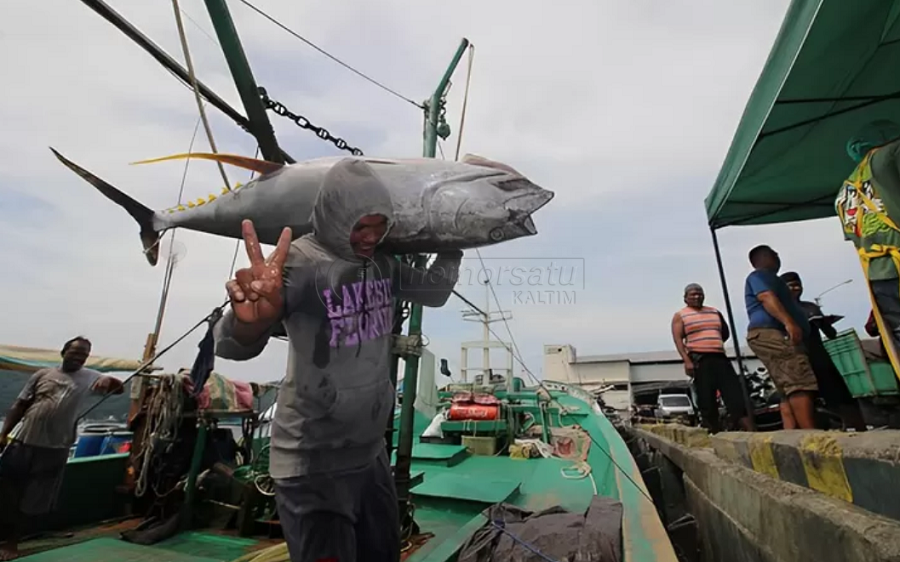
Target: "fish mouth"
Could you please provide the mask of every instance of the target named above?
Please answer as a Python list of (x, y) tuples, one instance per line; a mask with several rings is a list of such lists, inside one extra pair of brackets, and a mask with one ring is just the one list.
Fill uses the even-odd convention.
[(521, 225), (529, 235), (537, 235), (537, 229), (531, 216), (529, 215), (522, 221)]
[(533, 190), (513, 197), (507, 201), (505, 205), (507, 209), (526, 213), (530, 215), (536, 212), (549, 203), (555, 196), (554, 192), (541, 188), (535, 186)]
[(510, 213), (513, 222), (523, 229), (529, 235), (534, 235), (538, 232), (532, 216), (536, 212), (548, 204), (555, 196), (554, 192), (540, 188), (539, 191), (533, 191), (510, 199), (505, 206)]

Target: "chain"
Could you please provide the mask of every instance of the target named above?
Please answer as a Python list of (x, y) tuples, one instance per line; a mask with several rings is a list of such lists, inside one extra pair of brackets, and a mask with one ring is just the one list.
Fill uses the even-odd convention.
[(280, 116), (286, 117), (294, 122), (300, 127), (314, 132), (317, 136), (323, 140), (331, 142), (339, 149), (348, 151), (356, 156), (363, 156), (362, 150), (358, 148), (349, 146), (347, 142), (343, 139), (332, 136), (326, 129), (312, 124), (306, 117), (295, 114), (288, 109), (282, 104), (269, 98), (264, 87), (259, 87), (259, 94), (266, 108), (273, 111)]

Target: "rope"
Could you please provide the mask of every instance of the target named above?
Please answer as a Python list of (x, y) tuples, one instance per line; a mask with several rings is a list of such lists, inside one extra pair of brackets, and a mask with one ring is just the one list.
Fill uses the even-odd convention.
[(273, 17), (251, 3), (247, 0), (239, 0), (245, 5), (253, 10), (288, 33), (340, 65), (383, 90), (415, 106), (420, 109), (425, 109), (424, 106), (388, 87), (349, 65), (297, 33), (286, 26)]
[(196, 19), (192, 17), (187, 11), (182, 8), (180, 10), (183, 15), (204, 35), (216, 46), (219, 46), (218, 42), (212, 36), (202, 25), (198, 23)]
[(457, 145), (456, 149), (455, 160), (458, 161), (460, 153), (463, 132), (467, 110), (467, 104), (469, 96), (469, 90), (472, 72), (474, 57), (474, 45), (470, 43), (469, 48), (468, 68), (467, 72), (463, 103), (461, 114), (459, 130), (457, 137)]
[[(161, 329), (172, 277), (174, 270), (174, 243), (177, 229), (173, 229), (170, 237), (169, 248), (169, 253), (164, 274), (163, 284), (158, 312), (153, 334), (155, 339), (159, 337)], [(191, 159), (186, 159), (177, 202), (180, 205), (182, 201), (189, 166)], [(188, 149), (188, 154), (192, 151), (201, 122), (201, 118), (198, 116)]]
[[(568, 479), (583, 479), (590, 476), (594, 496), (598, 495), (598, 489), (592, 473), (592, 468), (586, 461), (579, 461), (568, 467), (563, 467), (560, 471), (562, 477)], [(570, 475), (569, 471), (573, 471), (571, 470), (577, 471), (576, 475)]]
[[(211, 149), (212, 153), (218, 153), (217, 147), (205, 112), (204, 105), (201, 98), (192, 60), (181, 15), (181, 11), (178, 0), (172, 0), (175, 17), (179, 36), (187, 67), (192, 88), (198, 108), (207, 136)], [(227, 190), (231, 190), (230, 183), (225, 172), (223, 164), (217, 161), (217, 165)]]
[[(237, 258), (242, 239), (235, 240), (236, 241), (229, 273), (228, 278), (230, 280), (234, 273)], [(260, 148), (261, 147), (257, 146), (254, 158), (258, 158), (260, 152)], [(254, 179), (255, 175), (255, 170), (251, 172), (248, 183)]]
[(150, 465), (155, 456), (156, 449), (159, 444), (167, 442), (174, 442), (177, 438), (179, 425), (181, 421), (183, 405), (183, 391), (180, 375), (165, 375), (159, 379), (159, 383), (156, 391), (148, 406), (146, 421), (141, 440), (143, 447), (133, 462), (136, 472), (136, 478), (135, 493), (136, 497), (142, 497), (146, 491)]
[[(123, 380), (123, 386), (131, 380), (140, 374), (155, 361), (182, 341), (199, 327), (213, 318), (218, 316), (225, 307), (230, 301), (230, 299), (217, 307), (208, 315), (202, 319), (180, 337), (150, 358), (139, 365), (139, 367)], [(107, 394), (77, 417), (76, 422), (83, 418), (112, 396), (114, 394)]]

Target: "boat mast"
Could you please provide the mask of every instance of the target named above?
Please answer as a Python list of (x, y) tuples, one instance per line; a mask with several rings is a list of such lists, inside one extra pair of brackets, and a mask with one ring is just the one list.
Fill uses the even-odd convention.
[[(155, 43), (102, 0), (80, 0), (84, 4), (108, 21), (139, 46), (186, 85), (190, 87), (189, 71), (176, 61)], [(231, 119), (239, 126), (252, 134), (254, 130), (249, 120), (232, 107), (202, 82), (198, 79), (197, 83), (201, 96)], [(280, 151), (281, 158), (287, 163), (295, 163), (294, 159), (284, 151)]]
[(490, 307), (491, 295), (490, 279), (486, 278), (484, 283), (486, 291), (486, 305), (483, 311), (475, 309), (462, 312), (463, 320), (480, 322), (483, 326), (483, 337), (482, 341), (463, 342), (461, 346), (461, 359), (460, 372), (463, 384), (467, 382), (468, 364), (468, 353), (470, 349), (482, 349), (483, 356), (482, 363), (482, 384), (487, 385), (491, 384), (490, 350), (494, 348), (501, 348), (507, 351), (507, 358), (505, 370), (505, 380), (508, 392), (512, 392), (514, 375), (513, 358), (513, 351), (510, 344), (499, 340), (495, 341), (491, 339), (490, 323), (513, 319), (510, 311), (498, 310), (492, 311)]
[(256, 83), (225, 0), (206, 0), (207, 9), (249, 120), (250, 131), (257, 140), (264, 159), (279, 163), (284, 163), (272, 126), (269, 120)]
[[(405, 357), (404, 386), (395, 470), (395, 480), (400, 508), (401, 517), (404, 521), (409, 510), (411, 454), (413, 442), (414, 410), (418, 380), (419, 357), (413, 353)], [(452, 60), (431, 97), (425, 104), (424, 144), (423, 155), (428, 158), (435, 158), (440, 126), (446, 128), (446, 123), (441, 120), (441, 110), (450, 79), (469, 45), (469, 40), (463, 38)], [(414, 341), (421, 341), (423, 309), (421, 305), (411, 304), (407, 337)], [(421, 269), (427, 265), (427, 256), (419, 254), (414, 257), (413, 266)], [(394, 371), (391, 378), (396, 381), (397, 375)]]

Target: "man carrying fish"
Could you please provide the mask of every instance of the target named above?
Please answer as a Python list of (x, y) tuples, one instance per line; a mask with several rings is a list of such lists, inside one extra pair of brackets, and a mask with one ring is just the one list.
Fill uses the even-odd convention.
[(396, 491), (384, 440), (385, 429), (395, 407), (395, 390), (389, 380), (391, 357), (394, 297), (438, 308), (445, 304), (456, 282), (462, 251), (456, 250), (440, 254), (426, 273), (402, 264), (379, 247), (395, 224), (391, 194), (371, 166), (361, 159), (347, 158), (335, 164), (325, 175), (312, 212), (312, 233), (291, 242), (291, 228), (284, 228), (273, 252), (264, 260), (252, 221), (243, 221), (242, 229), (250, 264), (226, 284), (232, 307), (216, 327), (216, 355), (227, 359), (247, 360), (260, 354), (279, 325), (284, 327), (290, 343), (288, 367), (278, 398), (272, 432), (270, 472), (275, 481), (278, 512), (293, 562), (324, 560), (396, 562), (400, 556), (400, 519)]

